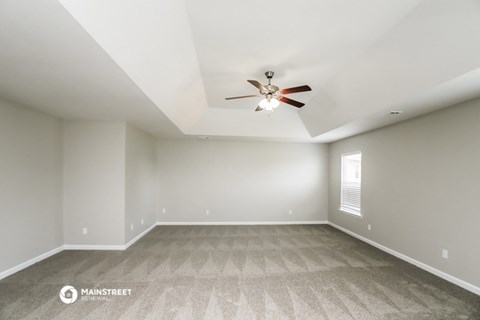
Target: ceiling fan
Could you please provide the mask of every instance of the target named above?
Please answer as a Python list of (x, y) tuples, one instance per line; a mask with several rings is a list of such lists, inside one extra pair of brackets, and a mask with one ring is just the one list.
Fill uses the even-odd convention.
[(312, 89), (307, 85), (283, 89), (271, 84), (271, 79), (273, 78), (274, 72), (272, 71), (266, 71), (265, 74), (268, 80), (268, 84), (264, 85), (255, 80), (246, 80), (250, 83), (259, 89), (259, 94), (234, 97), (226, 98), (226, 100), (265, 96), (265, 98), (258, 105), (255, 111), (259, 111), (263, 110), (272, 111), (279, 106), (280, 102), (286, 103), (298, 108), (302, 108), (305, 104), (295, 100), (290, 99), (284, 96), (284, 95), (301, 92), (311, 91)]

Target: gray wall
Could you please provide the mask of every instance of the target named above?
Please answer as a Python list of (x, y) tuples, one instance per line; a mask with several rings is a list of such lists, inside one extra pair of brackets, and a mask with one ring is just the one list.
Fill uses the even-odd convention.
[[(330, 144), (330, 179), (329, 220), (334, 223), (365, 237), (424, 263), (480, 287), (480, 256), (478, 247), (480, 243), (480, 211), (478, 203), (480, 192), (480, 99), (452, 107), (392, 126)], [(362, 219), (339, 212), (340, 168), (340, 154), (358, 150), (362, 151)], [(449, 250), (449, 260), (441, 259), (441, 253), (444, 248)], [(372, 231), (367, 230), (368, 223), (372, 225)]]
[[(125, 241), (125, 144), (126, 122), (82, 121), (65, 121), (63, 127), (64, 157), (64, 188), (63, 197), (64, 231), (65, 244), (74, 245), (123, 245)], [(88, 227), (88, 235), (82, 235), (82, 227)]]
[(0, 272), (8, 269), (62, 245), (63, 241), (61, 203), (62, 174), (61, 151), (61, 124), (59, 120), (28, 108), (0, 100)]
[[(475, 285), (480, 287), (480, 258), (477, 247), (480, 242), (480, 216), (477, 203), (480, 186), (480, 101), (476, 100), (395, 125), (334, 143), (330, 145), (216, 141), (169, 140), (156, 142), (148, 135), (123, 122), (81, 121), (65, 121), (62, 129), (61, 121), (31, 109), (1, 100), (0, 106), (0, 272), (64, 244), (123, 245), (154, 223), (154, 200), (156, 194), (157, 218), (164, 222), (279, 221), (310, 221), (327, 220), (327, 204), (329, 220), (358, 234)], [(362, 219), (338, 212), (339, 200), (340, 154), (362, 150)], [(441, 252), (444, 248), (449, 250), (449, 260), (441, 259)], [(82, 227), (89, 228), (88, 236), (81, 235)]]
[[(157, 150), (158, 172), (158, 201), (159, 221), (168, 222), (202, 222), (247, 221), (312, 221), (327, 220), (328, 178), (328, 146), (319, 144), (268, 143), (254, 142), (172, 140), (159, 142)], [(162, 214), (162, 208), (166, 208), (167, 212)], [(293, 214), (289, 215), (289, 209), (293, 209)], [(205, 214), (208, 208), (210, 215)]]
[[(156, 140), (151, 136), (128, 124), (126, 125), (126, 147), (125, 180), (125, 242), (129, 241), (155, 223), (156, 219), (155, 209), (156, 203)], [(143, 225), (140, 223), (143, 218)], [(133, 230), (130, 228), (133, 223)]]

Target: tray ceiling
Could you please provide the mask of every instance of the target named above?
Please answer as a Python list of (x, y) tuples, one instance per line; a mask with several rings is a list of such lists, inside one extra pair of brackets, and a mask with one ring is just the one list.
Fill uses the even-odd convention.
[[(477, 74), (480, 66), (480, 43), (473, 41), (480, 32), (480, 8), (477, 1), (421, 0), (388, 1), (378, 0), (352, 0), (288, 1), (140, 0), (60, 0), (16, 1), (8, 0), (0, 3), (0, 40), (5, 50), (0, 51), (0, 97), (19, 102), (64, 118), (125, 120), (159, 137), (207, 136), (225, 138), (313, 142), (328, 142), (416, 116), (458, 102), (477, 97), (480, 90)], [(284, 88), (306, 84), (312, 86), (313, 92), (295, 94), (289, 97), (307, 103), (299, 110), (283, 104), (271, 114), (253, 111), (261, 98), (226, 101), (224, 97), (253, 94), (258, 91), (245, 80), (254, 79), (264, 83), (266, 70), (275, 70), (274, 84)], [(399, 116), (390, 116), (389, 110), (404, 110)]]

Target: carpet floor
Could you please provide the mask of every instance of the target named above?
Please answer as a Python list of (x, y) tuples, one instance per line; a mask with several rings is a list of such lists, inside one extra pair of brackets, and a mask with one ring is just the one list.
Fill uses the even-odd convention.
[[(125, 251), (64, 251), (0, 281), (0, 319), (193, 319), (309, 319), (349, 320), (430, 319), (480, 319), (480, 297), (436, 277), (326, 225), (291, 226), (158, 226)], [(71, 284), (78, 292), (77, 302), (65, 305), (59, 298), (60, 288)], [(81, 293), (84, 289), (131, 289), (130, 295), (104, 295), (107, 291)]]

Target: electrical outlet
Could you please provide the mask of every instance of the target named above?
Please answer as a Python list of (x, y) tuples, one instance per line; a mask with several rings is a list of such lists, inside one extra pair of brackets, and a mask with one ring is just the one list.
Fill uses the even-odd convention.
[(288, 213), (290, 214), (288, 215), (292, 215), (293, 214), (293, 210), (291, 208)]
[(141, 225), (145, 224), (144, 223), (144, 219), (142, 217), (141, 221)]
[(370, 232), (371, 229), (371, 225), (369, 223), (368, 225), (368, 229)]
[(448, 250), (444, 249), (442, 251), (442, 258), (444, 259), (448, 259)]
[(206, 211), (206, 215), (210, 215), (210, 211), (207, 209)]
[(132, 224), (131, 223), (130, 230), (133, 231), (134, 225)]
[(162, 211), (162, 213), (166, 213), (166, 208), (163, 208)]
[(82, 234), (85, 235), (88, 233), (88, 229), (85, 227), (83, 227), (82, 230)]

